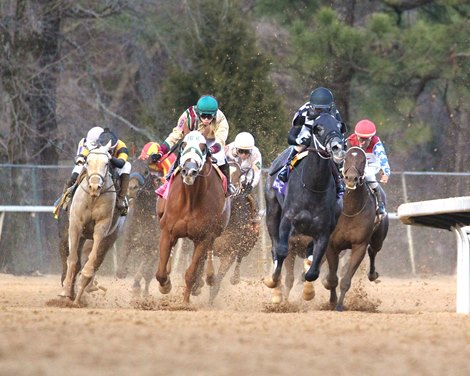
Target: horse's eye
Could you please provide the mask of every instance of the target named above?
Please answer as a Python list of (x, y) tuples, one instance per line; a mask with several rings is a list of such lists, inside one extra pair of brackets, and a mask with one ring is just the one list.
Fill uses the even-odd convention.
[(202, 143), (200, 144), (199, 145), (200, 150), (204, 153), (206, 152), (206, 149), (207, 145)]

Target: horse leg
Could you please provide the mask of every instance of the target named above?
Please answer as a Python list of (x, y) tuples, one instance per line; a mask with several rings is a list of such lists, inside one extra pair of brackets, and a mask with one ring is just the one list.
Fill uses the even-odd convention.
[(192, 291), (197, 279), (201, 278), (202, 281), (202, 275), (198, 276), (202, 272), (204, 264), (204, 260), (206, 255), (206, 251), (209, 247), (208, 241), (202, 241), (194, 244), (194, 248), (192, 260), (190, 265), (187, 269), (185, 273), (185, 277), (186, 287), (184, 293), (183, 302), (188, 305), (190, 301), (190, 295)]
[[(157, 259), (157, 255), (153, 252), (147, 252), (147, 253), (143, 262), (142, 263), (141, 271), (145, 284), (143, 295), (145, 297), (149, 296), (149, 290), (150, 284), (152, 280), (156, 270), (155, 269)], [(167, 272), (170, 273), (170, 271)]]
[(134, 297), (139, 297), (141, 293), (141, 281), (143, 277), (143, 275), (144, 261), (141, 261), (139, 265), (135, 274), (134, 275), (132, 289), (132, 293)]
[(279, 228), (279, 239), (273, 248), (273, 255), (274, 259), (273, 268), (273, 272), (270, 278), (265, 278), (264, 282), (267, 287), (272, 288), (276, 287), (280, 279), (282, 268), (283, 263), (288, 254), (288, 242), (289, 236), (291, 232), (291, 222), (285, 216), (281, 221)]
[(340, 283), (340, 296), (337, 303), (336, 307), (336, 311), (343, 311), (344, 307), (344, 299), (347, 292), (350, 288), (352, 279), (360, 264), (364, 258), (366, 251), (367, 244), (362, 244), (358, 245), (353, 245), (350, 258), (349, 263), (347, 270)]
[(221, 262), (218, 270), (217, 275), (214, 280), (214, 284), (211, 286), (210, 291), (209, 304), (212, 305), (220, 289), (221, 283), (224, 277), (232, 265), (235, 258), (235, 252), (231, 252), (228, 254), (221, 258)]
[(109, 221), (102, 221), (101, 223), (95, 224), (93, 241), (93, 245), (90, 253), (89, 253), (87, 261), (84, 266), (81, 272), (78, 285), (78, 291), (74, 301), (74, 306), (80, 306), (80, 301), (83, 294), (85, 290), (90, 283), (93, 279), (96, 271), (101, 264), (104, 258), (105, 249), (102, 247), (103, 245), (104, 234), (106, 233), (110, 225)]
[(310, 282), (314, 281), (319, 277), (320, 271), (320, 266), (322, 262), (323, 257), (327, 248), (329, 239), (329, 234), (323, 234), (317, 238), (315, 244), (313, 254), (313, 259), (309, 269), (305, 275), (305, 280)]
[(236, 262), (233, 274), (230, 280), (231, 284), (234, 285), (239, 284), (240, 282), (240, 271), (241, 263), (243, 258), (242, 256), (238, 254), (236, 258)]
[(207, 252), (207, 256), (206, 258), (207, 262), (206, 271), (206, 282), (208, 286), (213, 286), (215, 282), (215, 273), (213, 263), (213, 251), (212, 249)]
[(377, 280), (380, 274), (376, 271), (375, 266), (375, 259), (378, 252), (379, 251), (374, 249), (369, 245), (367, 248), (368, 253), (370, 261), (370, 269), (368, 275), (368, 279), (372, 282)]
[(295, 254), (292, 252), (290, 252), (287, 257), (285, 261), (285, 269), (286, 273), (285, 280), (285, 298), (287, 302), (289, 300), (289, 296), (294, 284), (294, 278)]
[(339, 262), (339, 252), (333, 248), (332, 244), (330, 244), (326, 253), (326, 257), (328, 264), (328, 275), (323, 279), (322, 283), (326, 289), (330, 290), (330, 298), (329, 302), (332, 310), (335, 306), (336, 307), (338, 299), (336, 289), (338, 285), (338, 278), (337, 274)]
[(167, 265), (169, 260), (172, 246), (169, 232), (165, 230), (166, 231), (161, 231), (160, 238), (160, 248), (158, 268), (157, 270), (156, 277), (159, 283), (159, 289), (162, 294), (168, 294), (172, 288), (171, 281), (168, 275)]
[(67, 265), (67, 269), (65, 277), (63, 284), (63, 288), (59, 296), (71, 299), (74, 297), (74, 285), (76, 276), (78, 272), (78, 268), (77, 268), (79, 261), (78, 251), (80, 235), (81, 235), (80, 229), (80, 225), (70, 225), (69, 232), (69, 238), (68, 243), (69, 252), (66, 263)]

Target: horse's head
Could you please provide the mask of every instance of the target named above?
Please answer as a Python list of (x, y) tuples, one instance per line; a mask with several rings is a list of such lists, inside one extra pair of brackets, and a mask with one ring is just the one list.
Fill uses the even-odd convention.
[(185, 184), (190, 185), (194, 184), (196, 178), (199, 174), (203, 167), (207, 156), (207, 146), (205, 137), (198, 131), (192, 131), (186, 135), (181, 146), (180, 166), (181, 170), (181, 175)]
[(86, 177), (88, 186), (88, 190), (89, 194), (93, 197), (98, 197), (100, 194), (104, 184), (105, 184), (106, 178), (109, 173), (109, 160), (112, 158), (108, 152), (110, 143), (105, 146), (101, 146), (91, 150), (87, 158), (86, 165)]
[(362, 185), (364, 180), (364, 176), (367, 158), (365, 153), (362, 148), (356, 147), (351, 147), (346, 153), (344, 160), (343, 171), (343, 175), (346, 186), (347, 189), (354, 190), (358, 185)]
[(335, 163), (340, 163), (344, 158), (344, 147), (345, 141), (340, 131), (341, 125), (339, 121), (333, 116), (327, 113), (321, 113), (315, 120), (312, 129), (312, 136), (311, 147), (315, 147), (317, 149), (323, 149), (332, 157)]

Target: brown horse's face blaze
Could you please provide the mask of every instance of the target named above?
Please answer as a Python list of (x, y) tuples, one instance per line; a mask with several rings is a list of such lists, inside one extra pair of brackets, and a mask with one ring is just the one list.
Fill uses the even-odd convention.
[(347, 189), (353, 190), (357, 188), (357, 186), (363, 184), (365, 167), (366, 165), (366, 156), (362, 149), (358, 148), (350, 148), (346, 154), (344, 161), (343, 174), (345, 184)]

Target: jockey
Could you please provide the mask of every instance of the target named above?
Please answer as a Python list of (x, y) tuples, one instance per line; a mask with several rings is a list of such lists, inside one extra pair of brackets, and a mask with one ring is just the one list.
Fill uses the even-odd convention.
[(386, 184), (391, 173), (387, 156), (383, 145), (380, 139), (376, 134), (376, 127), (374, 123), (366, 118), (358, 122), (355, 127), (355, 133), (348, 137), (347, 142), (348, 147), (356, 146), (362, 148), (366, 153), (368, 162), (366, 168), (366, 180), (373, 191), (377, 201), (377, 215), (385, 215), (386, 213), (385, 205), (382, 199), (379, 187), (379, 182), (377, 182), (375, 174), (380, 171), (380, 182)]
[[(129, 156), (127, 147), (125, 143), (117, 137), (117, 135), (108, 128), (105, 128), (99, 137), (99, 141), (100, 145), (107, 145), (111, 140), (111, 146), (109, 152), (111, 156), (111, 164), (118, 173), (120, 180), (120, 189), (117, 193), (117, 199), (116, 206), (121, 213), (121, 215), (126, 215), (128, 206), (126, 198), (129, 184), (131, 165), (128, 161)], [(86, 150), (87, 154), (83, 156), (86, 157), (90, 151)]]
[(246, 172), (250, 169), (252, 169), (254, 173), (253, 182), (242, 181), (243, 191), (247, 193), (251, 192), (253, 188), (257, 186), (260, 180), (262, 164), (262, 157), (260, 151), (255, 145), (255, 141), (252, 135), (247, 132), (242, 132), (238, 134), (233, 142), (225, 146), (226, 156), (229, 161), (234, 161), (238, 163), (242, 172)]
[[(227, 197), (235, 193), (235, 187), (231, 184), (229, 166), (226, 160), (224, 150), (225, 143), (228, 136), (229, 126), (226, 118), (223, 112), (219, 109), (217, 99), (210, 95), (202, 95), (199, 99), (196, 105), (188, 108), (179, 118), (177, 125), (170, 134), (160, 146), (157, 153), (151, 155), (150, 158), (153, 163), (157, 162), (191, 131), (196, 130), (200, 131), (206, 139), (212, 158), (216, 159), (217, 164), (227, 179)], [(179, 164), (179, 155), (174, 165)]]
[(160, 146), (157, 142), (149, 142), (143, 146), (139, 159), (143, 160), (148, 162), (148, 166), (151, 174), (155, 175), (159, 172), (161, 172), (162, 176), (166, 176), (169, 172), (176, 159), (176, 155), (172, 153), (167, 156), (159, 161), (158, 162), (154, 162), (148, 158), (153, 154), (157, 154)]
[(85, 139), (84, 137), (79, 141), (76, 154), (75, 161), (76, 166), (73, 168), (72, 173), (64, 188), (64, 192), (69, 188), (74, 185), (79, 175), (83, 169), (83, 165), (82, 158), (78, 158), (82, 155), (82, 151), (85, 149), (91, 150), (99, 146), (98, 143), (98, 139), (100, 135), (104, 130), (102, 127), (97, 126), (90, 129), (87, 134)]
[[(289, 166), (296, 154), (304, 150), (310, 144), (311, 138), (310, 134), (306, 134), (302, 130), (312, 126), (315, 120), (321, 113), (325, 112), (330, 114), (338, 120), (338, 129), (344, 137), (347, 130), (346, 126), (339, 112), (336, 108), (333, 95), (329, 89), (323, 87), (319, 87), (311, 92), (309, 100), (297, 110), (292, 121), (292, 125), (288, 137), (288, 142), (292, 147), (286, 163), (280, 171), (278, 175), (278, 179), (287, 183)], [(341, 196), (344, 192), (344, 184), (338, 172), (334, 173), (337, 189), (337, 194)]]

